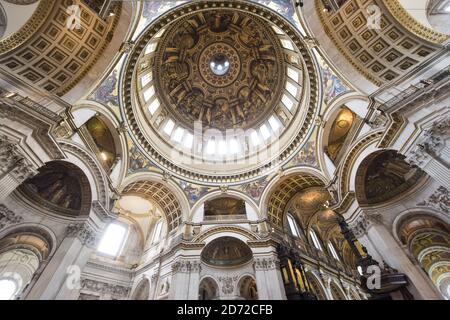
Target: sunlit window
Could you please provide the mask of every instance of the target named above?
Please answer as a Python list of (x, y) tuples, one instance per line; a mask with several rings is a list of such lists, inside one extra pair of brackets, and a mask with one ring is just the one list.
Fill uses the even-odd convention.
[(239, 145), (236, 139), (234, 138), (229, 141), (230, 151), (230, 153), (235, 154), (239, 152), (240, 150)]
[(283, 103), (289, 111), (291, 111), (293, 107), (294, 103), (285, 93), (282, 98), (282, 101)]
[(16, 282), (12, 280), (8, 279), (1, 279), (0, 282), (0, 300), (11, 300), (14, 296), (18, 288)]
[(274, 25), (272, 25), (272, 27), (276, 34), (284, 34), (284, 33), (278, 26)]
[(330, 242), (328, 242), (328, 247), (332, 255), (336, 260), (340, 261), (339, 257), (332, 243)]
[(155, 91), (153, 84), (152, 86), (145, 90), (144, 93), (144, 99), (146, 102), (150, 100), (150, 98), (154, 95)]
[(267, 140), (271, 135), (269, 130), (265, 124), (264, 124), (260, 127), (260, 131), (264, 140)]
[(297, 87), (290, 82), (288, 81), (286, 84), (286, 89), (292, 96), (296, 97), (298, 91)]
[(295, 81), (295, 82), (299, 82), (299, 72), (294, 69), (290, 67), (288, 67), (287, 72), (288, 77), (289, 77)]
[(312, 239), (314, 246), (318, 249), (322, 251), (323, 251), (322, 247), (318, 238), (314, 230), (310, 230), (310, 235)]
[(282, 46), (287, 49), (293, 51), (294, 49), (294, 48), (291, 41), (286, 39), (281, 39)]
[(215, 152), (215, 141), (214, 139), (210, 139), (207, 144), (206, 150), (207, 154), (214, 154)]
[(183, 144), (185, 148), (191, 149), (193, 145), (193, 135), (191, 133), (187, 133), (185, 136)]
[(270, 126), (274, 132), (277, 132), (278, 130), (281, 126), (280, 122), (279, 121), (276, 117), (272, 115), (269, 119), (268, 121), (269, 121)]
[(170, 118), (165, 125), (163, 130), (164, 130), (165, 133), (170, 136), (173, 130), (175, 125), (173, 121)]
[(258, 146), (260, 143), (260, 139), (257, 132), (256, 131), (252, 131), (250, 135), (250, 137), (251, 141), (254, 146)]
[(148, 54), (155, 51), (157, 44), (156, 42), (150, 44), (146, 47), (145, 54)]
[(107, 228), (102, 238), (98, 247), (98, 251), (104, 254), (110, 255), (114, 257), (118, 255), (121, 248), (125, 239), (126, 231), (125, 226), (117, 223), (111, 223)]
[(178, 127), (174, 132), (173, 137), (172, 135), (172, 140), (179, 143), (182, 141), (183, 133), (184, 133), (184, 129), (180, 127)]
[(152, 79), (152, 73), (150, 72), (141, 77), (141, 83), (142, 87), (145, 87)]
[(154, 99), (151, 104), (150, 104), (148, 108), (149, 112), (153, 115), (158, 109), (160, 105), (160, 103), (158, 99)]
[(288, 214), (287, 217), (288, 222), (290, 230), (293, 236), (298, 237), (300, 237), (300, 233), (298, 227), (298, 226), (295, 220), (291, 214)]
[(160, 240), (161, 236), (163, 223), (162, 219), (161, 219), (157, 221), (155, 227), (152, 239), (152, 244), (156, 243)]
[(227, 152), (227, 146), (225, 140), (220, 140), (218, 143), (218, 153), (222, 155), (225, 155)]

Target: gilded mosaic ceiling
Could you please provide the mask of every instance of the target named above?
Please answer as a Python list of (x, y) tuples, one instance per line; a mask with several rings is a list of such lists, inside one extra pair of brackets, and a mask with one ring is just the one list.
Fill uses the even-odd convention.
[[(221, 9), (201, 12), (186, 16), (180, 21), (170, 26), (159, 43), (154, 64), (154, 72), (156, 80), (156, 89), (160, 94), (164, 104), (169, 106), (170, 113), (187, 127), (192, 127), (195, 121), (202, 121), (204, 127), (211, 127), (223, 130), (237, 126), (246, 128), (255, 126), (274, 109), (283, 89), (285, 69), (283, 54), (280, 42), (270, 25), (255, 16), (238, 11)], [(217, 67), (223, 70), (213, 70), (212, 65), (221, 59), (225, 62), (223, 66), (218, 63)]]

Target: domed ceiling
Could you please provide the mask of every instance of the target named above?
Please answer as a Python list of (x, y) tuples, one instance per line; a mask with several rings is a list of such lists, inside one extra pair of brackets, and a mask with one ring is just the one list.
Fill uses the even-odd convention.
[(208, 10), (189, 15), (170, 26), (159, 43), (154, 62), (155, 87), (164, 105), (168, 106), (171, 115), (188, 128), (193, 126), (195, 121), (201, 121), (203, 126), (224, 130), (235, 127), (251, 128), (260, 123), (279, 101), (285, 82), (285, 65), (280, 41), (271, 27), (261, 19), (243, 12), (226, 10)]
[(138, 148), (160, 168), (178, 178), (212, 185), (237, 184), (255, 179), (276, 170), (291, 159), (305, 143), (313, 128), (313, 122), (320, 103), (318, 70), (311, 54), (296, 29), (282, 17), (263, 6), (244, 1), (199, 1), (179, 6), (164, 14), (150, 24), (137, 40), (124, 65), (120, 86), (121, 111), (128, 126), (131, 138)]

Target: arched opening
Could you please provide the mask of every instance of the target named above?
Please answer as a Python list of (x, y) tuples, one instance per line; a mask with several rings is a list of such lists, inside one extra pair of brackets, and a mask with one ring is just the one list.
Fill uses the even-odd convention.
[(134, 300), (149, 300), (150, 287), (150, 283), (148, 279), (147, 278), (143, 278), (139, 283), (136, 288), (132, 298)]
[[(22, 299), (28, 288), (33, 282), (37, 275), (38, 270), (44, 261), (46, 261), (52, 249), (52, 241), (49, 235), (43, 230), (32, 227), (25, 227), (13, 231), (0, 240), (0, 280), (2, 284), (0, 287), (0, 295), (6, 299)], [(12, 289), (14, 286), (14, 292)]]
[(53, 161), (40, 168), (38, 174), (26, 180), (18, 189), (26, 198), (30, 200), (38, 206), (44, 208), (53, 213), (60, 215), (71, 217), (89, 215), (91, 203), (91, 190), (89, 180), (80, 168), (70, 163), (61, 161)]
[(420, 178), (425, 176), (424, 172), (419, 168), (410, 166), (405, 160), (404, 156), (393, 150), (388, 150), (384, 151), (378, 151), (371, 154), (363, 160), (357, 171), (356, 178), (356, 197), (360, 205), (379, 204), (390, 200), (406, 192), (416, 185)]
[(242, 241), (236, 238), (232, 237), (225, 236), (214, 240), (207, 245), (202, 251), (201, 256), (202, 261), (211, 266), (220, 267), (235, 267), (239, 266), (248, 262), (252, 259), (253, 255), (251, 249)]
[(201, 280), (199, 287), (199, 300), (213, 300), (217, 298), (218, 292), (218, 287), (216, 282), (211, 278), (208, 277)]
[(205, 202), (204, 207), (204, 220), (225, 220), (246, 219), (247, 215), (246, 210), (246, 205), (244, 200), (231, 197), (219, 197)]
[(445, 299), (450, 299), (449, 289), (450, 291), (450, 228), (446, 223), (436, 218), (426, 214), (417, 214), (403, 220), (400, 224), (397, 231), (401, 242), (407, 247), (411, 254), (417, 261), (440, 292)]
[(317, 300), (327, 300), (327, 297), (323, 289), (323, 287), (319, 282), (315, 275), (314, 275), (309, 271), (310, 272), (306, 272), (306, 276), (311, 289)]
[(335, 165), (337, 164), (345, 153), (346, 147), (349, 143), (349, 138), (351, 135), (352, 129), (356, 127), (355, 124), (357, 119), (357, 115), (353, 112), (346, 106), (342, 106), (337, 113), (335, 117), (332, 121), (328, 134), (325, 138), (327, 141), (324, 147), (326, 154)]
[(106, 121), (100, 116), (94, 116), (84, 123), (80, 130), (85, 130), (88, 134), (86, 137), (90, 146), (93, 150), (100, 162), (105, 167), (106, 171), (110, 171), (113, 167), (118, 159), (117, 149), (116, 144), (117, 137), (115, 139), (111, 130), (108, 126)]
[(330, 290), (334, 301), (335, 300), (347, 300), (345, 296), (345, 295), (342, 290), (337, 284), (332, 281), (330, 283)]
[(258, 300), (258, 293), (255, 279), (250, 276), (246, 276), (242, 278), (238, 284), (239, 291), (240, 297), (244, 299), (245, 300)]

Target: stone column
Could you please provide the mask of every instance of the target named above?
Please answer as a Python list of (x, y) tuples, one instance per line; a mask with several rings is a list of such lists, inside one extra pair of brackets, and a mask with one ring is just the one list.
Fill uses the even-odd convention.
[(256, 283), (258, 292), (258, 298), (261, 300), (286, 300), (286, 295), (281, 273), (279, 266), (279, 262), (276, 254), (271, 254), (273, 255), (255, 257), (254, 263)]
[(199, 261), (193, 261), (181, 259), (174, 262), (172, 266), (172, 277), (170, 290), (169, 297), (170, 300), (197, 300), (198, 298), (199, 283), (200, 263)]
[(37, 173), (37, 171), (33, 168), (29, 162), (20, 152), (17, 146), (6, 139), (5, 135), (0, 138), (0, 201), (4, 200), (11, 193), (25, 180)]
[(76, 299), (81, 288), (81, 273), (91, 254), (98, 241), (97, 233), (86, 223), (80, 223), (67, 226), (66, 236), (37, 280), (26, 297), (27, 300)]
[(430, 129), (425, 131), (418, 140), (417, 145), (413, 147), (410, 151), (406, 153), (406, 161), (413, 165), (417, 166), (442, 185), (448, 190), (450, 190), (450, 146), (448, 145), (450, 140), (450, 116), (447, 116), (433, 123)]
[[(396, 269), (400, 272), (405, 274), (409, 277), (410, 286), (408, 287), (416, 299), (441, 299), (441, 298), (431, 281), (411, 260), (383, 223), (381, 215), (374, 213), (361, 212), (362, 217), (359, 219), (365, 219), (364, 228), (360, 226), (360, 230), (356, 233), (361, 239), (361, 243), (366, 244), (371, 243), (382, 259), (377, 262), (384, 261), (392, 267)], [(368, 252), (372, 254), (374, 252)]]

